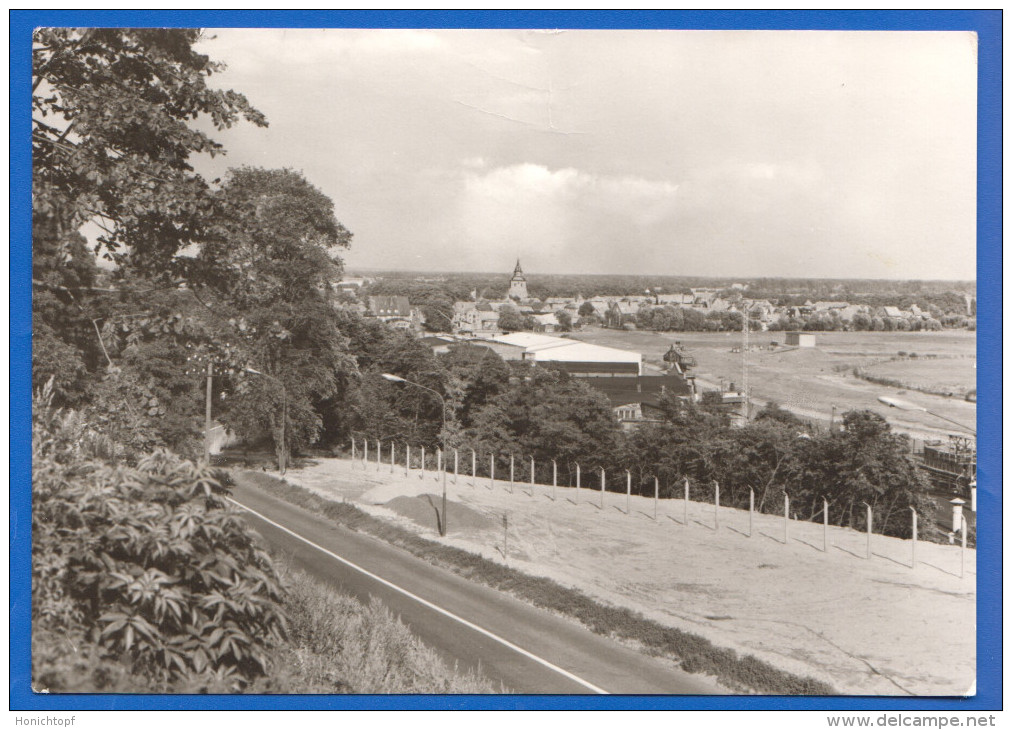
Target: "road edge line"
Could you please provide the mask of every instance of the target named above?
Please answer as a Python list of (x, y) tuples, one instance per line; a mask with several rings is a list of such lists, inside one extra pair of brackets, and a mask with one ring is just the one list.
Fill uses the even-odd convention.
[(227, 501), (248, 512), (356, 571), (447, 617), (452, 619), (563, 676), (598, 694), (606, 695), (611, 693), (495, 634), (391, 582), (313, 542), (307, 538), (269, 518), (231, 497), (224, 497)]

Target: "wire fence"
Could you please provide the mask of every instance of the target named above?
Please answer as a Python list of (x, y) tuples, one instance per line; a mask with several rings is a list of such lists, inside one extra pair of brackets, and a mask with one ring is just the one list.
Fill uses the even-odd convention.
[[(909, 545), (909, 568), (918, 566), (917, 543), (925, 541), (958, 545), (961, 551), (959, 576), (966, 575), (966, 550), (972, 545), (971, 524), (961, 507), (953, 508), (953, 530), (945, 534), (933, 521), (923, 525), (914, 507), (909, 507), (910, 537), (906, 538), (875, 532), (876, 522), (871, 504), (861, 503), (864, 530), (831, 523), (833, 506), (826, 500), (806, 518), (800, 518), (788, 494), (778, 494), (772, 502), (757, 506), (757, 490), (749, 488), (747, 513), (740, 499), (722, 505), (720, 484), (715, 481), (706, 484), (683, 476), (678, 485), (665, 484), (656, 476), (634, 475), (632, 470), (620, 468), (608, 470), (602, 465), (583, 465), (575, 462), (562, 464), (555, 460), (537, 460), (530, 456), (484, 452), (477, 449), (413, 447), (409, 444), (352, 437), (349, 454), (353, 462), (368, 470), (424, 478), (427, 474), (456, 486), (500, 488), (511, 494), (544, 495), (556, 502), (568, 492), (577, 496), (574, 504), (589, 502), (605, 509), (607, 495), (618, 495), (620, 503), (616, 505), (614, 496), (607, 497), (613, 507), (629, 515), (633, 515), (632, 498), (649, 498), (653, 503), (644, 511), (639, 501), (637, 512), (657, 520), (661, 512), (673, 521), (688, 525), (693, 521), (720, 531), (723, 519), (728, 530), (750, 537), (757, 533), (755, 526), (757, 515), (763, 515), (767, 536), (787, 544), (800, 541), (824, 552), (837, 548), (860, 558), (884, 557), (873, 550), (875, 537), (903, 541)], [(813, 523), (822, 525), (821, 545), (792, 535), (792, 526), (800, 523)], [(839, 530), (864, 537), (863, 551), (848, 538), (849, 547), (835, 544), (830, 537)], [(769, 517), (782, 518), (776, 535), (769, 535)], [(700, 509), (710, 513), (709, 523), (701, 522)], [(746, 513), (747, 523), (730, 525), (731, 518), (740, 523)], [(811, 529), (806, 529), (806, 536), (811, 539)]]

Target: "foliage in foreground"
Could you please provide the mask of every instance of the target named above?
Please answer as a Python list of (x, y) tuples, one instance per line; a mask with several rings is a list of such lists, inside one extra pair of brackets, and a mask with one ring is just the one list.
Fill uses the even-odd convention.
[(224, 490), (211, 472), (163, 451), (142, 458), (136, 467), (115, 466), (103, 459), (109, 440), (95, 435), (77, 412), (52, 409), (50, 391), (35, 399), (33, 430), (33, 511), (32, 602), (33, 636), (40, 640), (33, 670), (37, 684), (60, 683), (56, 677), (46, 677), (45, 657), (59, 654), (59, 642), (39, 637), (59, 637), (101, 676), (95, 677), (96, 688), (115, 687), (123, 680), (122, 668), (150, 691), (176, 688), (237, 690), (267, 673), (271, 648), (283, 638), (285, 628), (279, 583), (268, 555), (256, 545), (240, 514), (224, 499)]
[(52, 692), (106, 692), (467, 693), (487, 693), (495, 690), (481, 677), (453, 672), (378, 601), (365, 606), (302, 573), (285, 568), (280, 578), (269, 556), (255, 542), (241, 515), (224, 500), (225, 491), (213, 474), (163, 451), (141, 459), (136, 467), (113, 466), (107, 461), (118, 451), (109, 438), (95, 433), (78, 413), (51, 408), (51, 389), (35, 399), (33, 438), (33, 590), (32, 653), (34, 689)]
[(627, 608), (604, 605), (573, 589), (564, 587), (547, 578), (532, 576), (457, 548), (433, 542), (403, 528), (379, 520), (349, 504), (329, 501), (307, 490), (262, 473), (249, 472), (238, 475), (237, 479), (265, 490), (276, 496), (347, 527), (378, 537), (423, 559), (493, 588), (507, 592), (532, 605), (574, 618), (596, 633), (636, 642), (649, 653), (677, 660), (685, 671), (712, 675), (734, 691), (776, 695), (822, 695), (835, 694), (832, 687), (816, 679), (796, 676), (749, 655), (740, 656), (733, 650), (716, 646), (703, 637), (657, 623)]

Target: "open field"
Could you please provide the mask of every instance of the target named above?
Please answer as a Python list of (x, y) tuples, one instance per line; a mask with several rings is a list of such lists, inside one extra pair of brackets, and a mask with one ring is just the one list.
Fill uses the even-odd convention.
[[(893, 410), (878, 401), (878, 396), (894, 396), (968, 426), (976, 424), (976, 404), (965, 401), (961, 393), (975, 384), (976, 333), (960, 330), (936, 332), (840, 332), (816, 333), (816, 347), (777, 351), (753, 349), (749, 355), (749, 384), (754, 403), (759, 406), (772, 400), (805, 418), (828, 424), (835, 405), (838, 416), (849, 409), (870, 409), (883, 415), (898, 429), (920, 439), (941, 439), (960, 430), (924, 412)], [(644, 353), (647, 364), (660, 368), (664, 352), (677, 340), (697, 358), (695, 372), (701, 388), (719, 387), (722, 380), (739, 386), (742, 378), (742, 354), (731, 350), (740, 346), (741, 333), (661, 333), (593, 328), (569, 335), (575, 339)], [(888, 365), (888, 378), (920, 387), (935, 382), (950, 381), (959, 388), (960, 397), (948, 397), (874, 384), (853, 376), (854, 367), (869, 369)], [(785, 340), (782, 332), (763, 332), (750, 335), (753, 348)], [(901, 351), (918, 353), (918, 358), (888, 362)], [(925, 359), (924, 355), (935, 355), (938, 359)]]
[(940, 358), (892, 359), (862, 368), (863, 373), (869, 376), (896, 381), (910, 388), (936, 394), (949, 394), (954, 397), (964, 398), (969, 391), (976, 388), (976, 376), (975, 359), (955, 357), (938, 357)]
[[(815, 523), (791, 522), (789, 544), (783, 544), (784, 518), (755, 514), (752, 538), (748, 536), (748, 513), (722, 507), (716, 530), (713, 504), (662, 500), (655, 521), (653, 499), (632, 496), (630, 514), (625, 514), (626, 495), (607, 492), (603, 510), (597, 490), (560, 488), (553, 500), (551, 486), (516, 484), (511, 495), (506, 482), (449, 478), (448, 537), (436, 537), (435, 518), (441, 482), (434, 472), (404, 474), (404, 469), (340, 459), (323, 459), (288, 474), (287, 479), (334, 501), (350, 500), (373, 514), (431, 538), (576, 589), (604, 603), (630, 608), (657, 622), (703, 636), (716, 644), (758, 657), (786, 671), (823, 680), (840, 692), (862, 694), (964, 694), (975, 678), (975, 551), (966, 552), (966, 577), (960, 578), (960, 550), (954, 546), (918, 543), (916, 569), (910, 568), (911, 542), (873, 535), (871, 559), (865, 559), (866, 535), (844, 528), (829, 528), (829, 552), (823, 552), (823, 528)], [(504, 547), (503, 515), (508, 518), (507, 543)]]

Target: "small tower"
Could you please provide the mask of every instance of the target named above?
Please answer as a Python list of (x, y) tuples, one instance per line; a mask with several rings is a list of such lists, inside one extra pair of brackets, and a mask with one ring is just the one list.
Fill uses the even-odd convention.
[(519, 260), (518, 258), (513, 275), (510, 281), (509, 294), (509, 298), (519, 300), (525, 300), (529, 298), (526, 280), (523, 274)]

